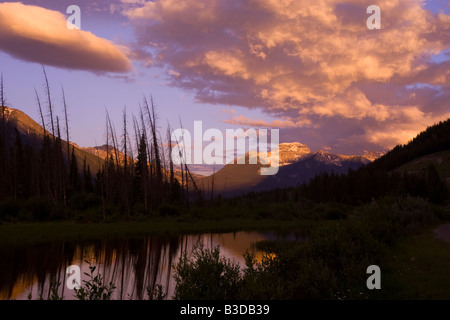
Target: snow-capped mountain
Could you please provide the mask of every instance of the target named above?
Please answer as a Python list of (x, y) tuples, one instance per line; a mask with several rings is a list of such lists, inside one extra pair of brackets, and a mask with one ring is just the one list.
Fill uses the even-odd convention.
[[(297, 142), (292, 142), (290, 143), (280, 143), (274, 151), (278, 151), (279, 160), (278, 162), (278, 166), (283, 166), (291, 164), (306, 155), (311, 153), (310, 149), (305, 145), (301, 143)], [(236, 163), (240, 163), (239, 160), (244, 161), (247, 163), (259, 163), (259, 153), (255, 151), (250, 151), (244, 156), (237, 159), (232, 162)], [(272, 152), (268, 152), (268, 156), (270, 156)]]
[(329, 173), (342, 174), (346, 173), (350, 169), (356, 170), (362, 166), (371, 162), (383, 154), (376, 152), (366, 153), (363, 155), (341, 155), (323, 151), (311, 152), (307, 146), (299, 142), (283, 143), (278, 145), (279, 159), (279, 170), (274, 176), (260, 176), (260, 170), (262, 165), (258, 160), (259, 154), (253, 150), (240, 159), (245, 160), (245, 164), (238, 164), (237, 160), (228, 164), (213, 175), (201, 179), (200, 186), (202, 184), (207, 190), (214, 180), (214, 189), (217, 193), (230, 194), (237, 194), (249, 191), (257, 191), (296, 186), (309, 180), (317, 175), (325, 172)]
[(372, 162), (381, 157), (385, 155), (386, 153), (387, 152), (379, 151), (368, 151), (370, 152), (366, 152), (361, 156)]
[(304, 156), (298, 160), (291, 164), (280, 168), (277, 174), (266, 178), (253, 189), (256, 191), (269, 190), (274, 188), (293, 187), (309, 181), (312, 178), (319, 174), (323, 173), (346, 174), (350, 169), (355, 170), (366, 164), (371, 162), (363, 156), (352, 156), (340, 155), (322, 151), (317, 151)]
[(311, 153), (310, 149), (305, 145), (301, 143), (297, 142), (290, 143), (283, 143), (279, 144), (278, 148), (279, 156), (279, 167), (291, 164), (306, 155)]

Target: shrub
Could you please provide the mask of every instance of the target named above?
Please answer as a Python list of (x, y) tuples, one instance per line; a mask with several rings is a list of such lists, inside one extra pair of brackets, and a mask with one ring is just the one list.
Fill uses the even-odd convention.
[(101, 199), (99, 196), (92, 193), (78, 193), (80, 194), (76, 194), (70, 198), (69, 202), (69, 206), (75, 210), (80, 211), (84, 211), (91, 208), (100, 206), (101, 204)]
[(166, 203), (164, 203), (160, 205), (158, 209), (159, 215), (163, 217), (172, 216), (176, 216), (180, 215), (180, 208), (177, 206), (172, 204)]
[(112, 293), (116, 287), (112, 282), (107, 285), (104, 284), (104, 280), (102, 276), (98, 273), (94, 277), (94, 273), (97, 267), (91, 265), (90, 262), (85, 260), (89, 265), (90, 273), (85, 273), (89, 278), (89, 280), (83, 280), (84, 286), (78, 289), (75, 289), (76, 297), (79, 300), (111, 300)]
[(174, 299), (179, 300), (237, 299), (241, 280), (240, 275), (240, 268), (238, 264), (224, 258), (220, 256), (220, 251), (218, 246), (213, 249), (204, 249), (202, 244), (197, 244), (190, 256), (185, 252), (183, 253), (175, 267), (176, 273), (174, 276), (176, 283)]
[(396, 237), (411, 235), (415, 233), (421, 228), (437, 220), (439, 213), (437, 208), (426, 200), (419, 198), (414, 198), (410, 196), (397, 198), (387, 197), (373, 202), (360, 208), (358, 213), (361, 218), (365, 220), (365, 224), (371, 227), (371, 231), (375, 237), (388, 244), (393, 244)]
[(44, 221), (49, 219), (50, 218), (52, 214), (53, 204), (48, 201), (50, 200), (39, 198), (30, 198), (29, 200), (28, 198), (26, 205), (26, 209), (29, 213), (33, 219), (40, 221)]
[(14, 199), (10, 198), (3, 200), (0, 204), (0, 220), (5, 220), (14, 219), (18, 217), (21, 209), (21, 205), (19, 201), (18, 201)]

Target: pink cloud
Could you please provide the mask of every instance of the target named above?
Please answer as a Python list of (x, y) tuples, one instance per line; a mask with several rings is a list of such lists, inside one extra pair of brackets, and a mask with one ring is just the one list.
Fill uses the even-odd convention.
[[(442, 94), (449, 91), (450, 62), (432, 63), (431, 56), (450, 48), (450, 16), (425, 10), (420, 0), (391, 1), (383, 0), (376, 1), (382, 12), (382, 30), (368, 30), (366, 26), (366, 5), (357, 0), (343, 2), (336, 0), (298, 1), (280, 0), (181, 0), (155, 0), (142, 3), (123, 12), (135, 25), (138, 38), (142, 46), (152, 43), (154, 63), (168, 66), (173, 72), (168, 75), (172, 85), (194, 91), (198, 102), (260, 108), (280, 120), (269, 123), (239, 116), (225, 122), (253, 126), (274, 126), (302, 132), (313, 123), (319, 145), (341, 145), (350, 142), (372, 144), (379, 147), (388, 147), (407, 138), (410, 134), (450, 115), (449, 99), (443, 99)], [(434, 92), (409, 87), (417, 82), (441, 86)], [(345, 123), (345, 128), (336, 127), (338, 123)]]
[(296, 121), (288, 120), (273, 120), (272, 122), (268, 122), (264, 120), (253, 120), (246, 117), (242, 115), (231, 118), (231, 120), (223, 120), (223, 122), (237, 125), (247, 127), (270, 128), (293, 128), (306, 126), (312, 123), (308, 120), (300, 120)]
[(66, 23), (66, 18), (62, 13), (37, 6), (22, 4), (23, 3), (0, 3), (0, 50), (20, 59), (37, 63), (71, 69), (87, 70), (97, 72), (114, 72), (123, 73), (132, 70), (131, 62), (126, 55), (126, 49), (86, 31), (80, 30), (68, 30)]

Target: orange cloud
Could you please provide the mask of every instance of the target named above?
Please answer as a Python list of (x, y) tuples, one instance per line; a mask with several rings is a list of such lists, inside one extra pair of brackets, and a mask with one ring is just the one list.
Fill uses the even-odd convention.
[[(382, 30), (369, 30), (366, 26), (368, 4), (357, 0), (308, 0), (302, 1), (280, 0), (156, 0), (144, 2), (123, 13), (135, 24), (142, 46), (150, 42), (158, 44), (152, 47), (159, 63), (168, 65), (180, 76), (170, 76), (172, 84), (195, 92), (197, 101), (207, 103), (235, 105), (253, 108), (260, 108), (279, 119), (277, 123), (249, 119), (239, 116), (225, 122), (253, 126), (276, 126), (289, 129), (308, 127), (313, 123), (317, 136), (322, 137), (321, 146), (346, 141), (363, 141), (385, 147), (390, 146), (395, 139), (388, 138), (388, 133), (397, 134), (389, 128), (400, 128), (404, 122), (408, 127), (401, 132), (418, 131), (438, 120), (450, 116), (450, 62), (433, 63), (430, 57), (450, 48), (450, 16), (426, 11), (421, 0), (378, 0), (377, 4), (382, 10)], [(418, 83), (442, 86), (439, 88), (410, 88)], [(345, 123), (346, 128), (338, 128), (332, 124)], [(404, 138), (409, 134), (400, 132), (397, 136)], [(329, 134), (333, 129), (337, 134)]]
[(0, 50), (20, 59), (37, 63), (72, 69), (88, 70), (96, 72), (129, 72), (132, 68), (131, 62), (124, 53), (126, 49), (118, 46), (107, 40), (96, 36), (88, 31), (78, 30), (71, 30), (67, 28), (66, 18), (62, 13), (31, 5), (16, 3), (0, 3)]

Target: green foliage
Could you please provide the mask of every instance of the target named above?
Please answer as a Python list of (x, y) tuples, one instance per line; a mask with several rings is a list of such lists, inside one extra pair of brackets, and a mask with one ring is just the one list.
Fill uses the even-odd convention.
[(26, 209), (29, 214), (29, 216), (31, 216), (33, 220), (42, 221), (49, 220), (47, 219), (51, 218), (53, 207), (51, 203), (45, 199), (41, 198), (31, 198), (27, 200), (26, 205)]
[(47, 299), (50, 300), (63, 300), (64, 297), (59, 295), (58, 291), (61, 284), (61, 282), (57, 281), (55, 277), (52, 277), (50, 281), (51, 293), (49, 298)]
[(363, 206), (359, 207), (357, 213), (365, 225), (370, 226), (370, 231), (376, 239), (388, 245), (392, 245), (398, 237), (410, 236), (418, 232), (420, 229), (437, 221), (441, 213), (442, 209), (430, 203), (424, 199), (407, 196), (405, 197), (387, 197)]
[(0, 202), (0, 220), (11, 220), (17, 218), (21, 209), (21, 203), (15, 199), (9, 198)]
[(176, 272), (174, 277), (176, 282), (175, 294), (174, 299), (179, 300), (227, 299), (236, 299), (239, 291), (240, 275), (240, 268), (238, 264), (221, 257), (219, 247), (212, 249), (204, 249), (202, 244), (198, 244), (194, 249), (191, 256), (184, 252), (175, 268)]
[[(91, 265), (90, 261), (85, 260), (85, 262), (89, 264), (90, 273), (85, 273), (85, 275), (89, 277), (89, 280), (83, 280), (84, 285), (80, 288), (75, 290), (75, 297), (79, 300), (111, 300), (112, 293), (116, 287), (112, 282), (108, 286), (104, 284), (102, 276), (100, 274), (94, 275), (96, 267)], [(49, 294), (46, 300), (62, 300), (65, 298), (59, 295), (59, 289), (61, 285), (61, 281), (59, 283), (53, 275), (50, 279), (50, 287)], [(155, 291), (148, 291), (150, 299), (155, 298), (161, 300), (165, 297), (162, 291), (162, 287), (157, 286)], [(28, 300), (32, 300), (32, 294), (31, 291), (28, 295)], [(44, 300), (43, 295), (40, 293), (39, 300)]]
[(163, 217), (174, 216), (179, 216), (181, 211), (179, 206), (168, 203), (164, 203), (160, 205), (158, 209), (159, 215)]
[(149, 287), (147, 287), (147, 294), (149, 298), (149, 300), (164, 300), (168, 294), (164, 293), (162, 285), (158, 284), (153, 288)]
[[(57, 281), (54, 275), (50, 279), (50, 289), (49, 294), (47, 298), (47, 300), (62, 300), (65, 298), (64, 297), (59, 295), (58, 290), (59, 292), (59, 287), (61, 286), (61, 282)], [(28, 295), (28, 300), (32, 300), (32, 294), (31, 291)], [(41, 293), (38, 300), (46, 300), (43, 298), (43, 294)]]
[[(402, 237), (414, 235), (420, 230), (437, 221), (442, 209), (431, 204), (426, 199), (407, 197), (386, 197), (352, 209), (348, 208), (352, 212), (344, 213), (344, 207), (336, 207), (334, 211), (328, 205), (319, 207), (325, 218), (338, 213), (338, 220), (322, 224), (310, 233), (308, 240), (302, 242), (280, 241), (263, 241), (256, 246), (266, 252), (258, 262), (252, 253), (245, 254), (246, 266), (240, 274), (238, 266), (228, 265), (230, 276), (226, 277), (226, 260), (220, 257), (219, 248), (212, 250), (205, 250), (201, 247), (195, 248), (192, 259), (185, 254), (177, 265), (175, 297), (179, 299), (355, 299), (374, 297), (381, 293), (368, 290), (365, 283), (367, 277), (366, 270), (369, 265), (380, 265), (386, 258), (389, 251)], [(347, 218), (342, 219), (341, 214)]]
[(88, 209), (101, 206), (101, 197), (93, 193), (79, 193), (72, 196), (69, 201), (69, 204), (71, 208), (77, 211), (84, 211)]
[(104, 280), (101, 274), (94, 275), (95, 269), (96, 271), (96, 266), (92, 266), (90, 261), (84, 261), (89, 264), (90, 273), (83, 273), (90, 278), (87, 280), (83, 280), (84, 285), (79, 289), (75, 289), (76, 297), (79, 300), (111, 300), (111, 296), (113, 292), (116, 287), (112, 282), (107, 285), (104, 284)]

